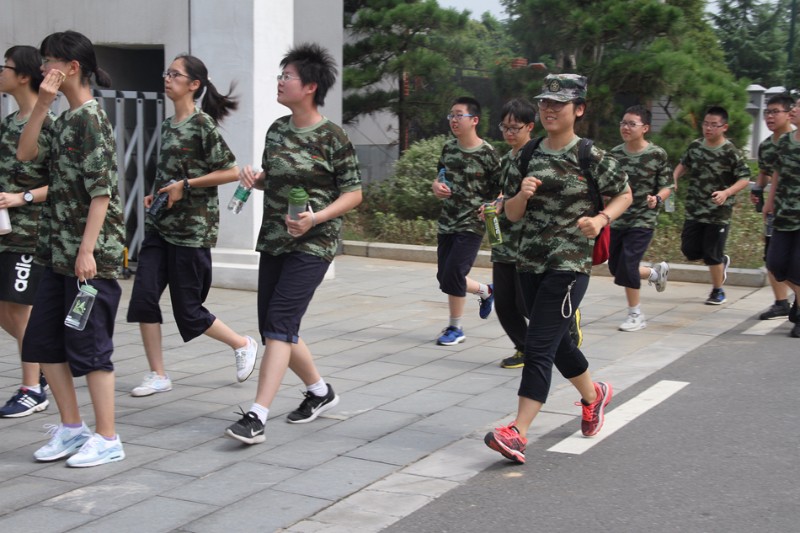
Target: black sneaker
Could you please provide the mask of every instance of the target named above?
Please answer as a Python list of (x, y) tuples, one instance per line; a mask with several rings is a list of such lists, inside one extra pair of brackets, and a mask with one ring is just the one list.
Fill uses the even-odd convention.
[(265, 442), (264, 425), (253, 411), (245, 413), (240, 409), (241, 419), (227, 428), (225, 432), (226, 436), (233, 438), (247, 444), (253, 444)]
[(798, 311), (798, 303), (796, 298), (793, 304), (789, 311), (788, 316), (789, 321), (796, 324), (800, 321), (800, 317)]
[(328, 392), (325, 396), (320, 397), (308, 392), (304, 393), (305, 399), (296, 410), (287, 415), (287, 422), (292, 423), (305, 423), (310, 422), (317, 418), (320, 414), (338, 404), (339, 398), (334, 392), (330, 384), (327, 384)]
[(524, 354), (522, 351), (516, 350), (513, 355), (502, 360), (500, 365), (502, 368), (513, 369), (520, 368), (524, 367)]
[(796, 338), (800, 338), (800, 323), (796, 323), (792, 329), (790, 333), (790, 337)]
[(760, 320), (771, 320), (785, 318), (789, 316), (790, 306), (787, 300), (783, 300), (781, 301), (776, 301), (769, 309), (762, 313), (759, 317)]

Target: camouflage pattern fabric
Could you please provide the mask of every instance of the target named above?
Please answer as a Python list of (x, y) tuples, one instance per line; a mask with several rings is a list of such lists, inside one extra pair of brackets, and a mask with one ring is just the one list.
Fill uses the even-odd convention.
[(302, 187), (309, 195), (309, 204), (315, 213), (333, 203), (342, 193), (361, 191), (361, 177), (355, 149), (343, 129), (326, 118), (319, 123), (307, 128), (297, 128), (290, 123), (290, 116), (284, 116), (273, 123), (267, 132), (262, 162), (266, 177), (265, 182), (263, 221), (255, 249), (275, 256), (292, 252), (300, 252), (319, 257), (329, 262), (333, 260), (339, 239), (342, 222), (341, 217), (319, 223), (298, 239), (288, 234), (285, 222), (290, 190), (295, 187)]
[[(45, 258), (55, 273), (73, 277), (77, 254), (82, 240), (91, 201), (93, 197), (110, 196), (110, 201), (105, 219), (97, 239), (94, 254), (97, 266), (97, 278), (114, 279), (120, 274), (125, 236), (122, 208), (118, 191), (118, 182), (115, 141), (111, 125), (105, 113), (94, 99), (77, 109), (64, 111), (54, 123), (53, 143), (50, 151), (51, 167), (51, 183), (48, 193), (48, 206), (43, 213), (43, 219), (48, 221), (49, 231), (40, 238), (38, 249), (40, 257)], [(40, 159), (43, 153), (40, 145)]]
[(779, 175), (779, 181), (775, 192), (774, 219), (773, 226), (775, 230), (791, 232), (800, 230), (800, 143), (797, 139), (794, 132), (789, 132), (779, 138), (777, 154), (773, 164)]
[(464, 149), (459, 147), (457, 139), (450, 139), (444, 145), (440, 160), (446, 170), (446, 179), (450, 183), (451, 197), (441, 200), (442, 207), (438, 223), (438, 234), (451, 234), (463, 232), (470, 232), (480, 235), (485, 234), (485, 223), (478, 218), (477, 212), (482, 203), (493, 201), (500, 193), (500, 159), (491, 145), (485, 142), (473, 149)]
[[(48, 114), (42, 127), (39, 141), (40, 145), (46, 147), (42, 152), (46, 157), (32, 161), (24, 162), (17, 160), (16, 153), (19, 137), (28, 119), (19, 120), (15, 111), (0, 122), (0, 192), (17, 193), (38, 188), (49, 184), (49, 151), (52, 140), (54, 115)], [(0, 236), (0, 252), (16, 252), (26, 254), (34, 254), (36, 250), (41, 214), (44, 204), (40, 203), (28, 206), (26, 203), (22, 206), (8, 209), (12, 230), (9, 234)]]
[(712, 148), (705, 146), (703, 138), (691, 142), (680, 161), (687, 170), (679, 180), (679, 185), (687, 188), (685, 204), (686, 219), (713, 225), (727, 225), (731, 219), (735, 197), (729, 197), (723, 205), (718, 206), (712, 202), (711, 193), (728, 188), (739, 180), (750, 180), (750, 171), (745, 160), (732, 142), (727, 139), (721, 147)]
[(633, 195), (632, 205), (616, 220), (612, 222), (612, 229), (619, 229), (639, 228), (654, 229), (657, 223), (658, 209), (650, 209), (647, 205), (647, 196), (655, 194), (672, 183), (672, 170), (669, 164), (666, 152), (660, 146), (651, 143), (640, 153), (630, 153), (625, 149), (625, 145), (621, 144), (609, 151), (610, 155), (619, 161), (622, 170), (626, 172)]
[[(534, 152), (526, 175), (538, 177), (542, 182), (535, 194), (528, 202), (518, 251), (517, 268), (520, 272), (542, 273), (548, 270), (572, 271), (591, 275), (594, 240), (584, 236), (578, 228), (577, 221), (584, 216), (594, 216), (597, 211), (590, 197), (587, 180), (581, 175), (578, 157), (578, 143), (581, 138), (577, 137), (563, 149), (556, 152), (546, 149), (543, 142)], [(628, 179), (619, 162), (593, 144), (591, 151), (590, 169), (602, 195), (612, 197), (624, 192), (628, 184)], [(510, 191), (512, 196), (520, 192), (518, 187)]]
[(773, 166), (777, 159), (779, 141), (775, 143), (772, 139), (772, 134), (759, 144), (758, 151), (758, 168), (769, 176), (772, 176), (775, 170), (774, 166)]
[[(515, 264), (517, 259), (517, 249), (523, 224), (522, 220), (513, 223), (507, 219), (504, 210), (498, 217), (503, 238), (503, 243), (491, 247), (491, 261), (509, 264)], [(506, 199), (511, 196), (507, 191), (519, 189), (523, 177), (520, 172), (518, 167), (522, 149), (515, 154), (511, 150), (501, 158), (501, 188)]]
[[(171, 180), (182, 181), (184, 177), (193, 178), (204, 176), (212, 172), (231, 168), (236, 165), (235, 157), (222, 137), (213, 119), (203, 111), (197, 111), (181, 122), (173, 124), (172, 117), (163, 121), (161, 129), (161, 143), (154, 192), (163, 187)], [(169, 209), (165, 206), (155, 218), (147, 216), (146, 227), (148, 231), (156, 231), (168, 243), (179, 246), (198, 248), (210, 248), (216, 245), (219, 228), (219, 210), (218, 187), (193, 187)], [(184, 166), (189, 173), (185, 177)]]

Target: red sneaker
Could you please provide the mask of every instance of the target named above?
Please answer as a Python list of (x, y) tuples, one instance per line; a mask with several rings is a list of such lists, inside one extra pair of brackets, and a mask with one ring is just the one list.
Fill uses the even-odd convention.
[(582, 407), (582, 420), (581, 427), (583, 435), (587, 437), (595, 436), (601, 430), (604, 420), (604, 409), (612, 399), (613, 391), (611, 385), (603, 382), (594, 383), (597, 394), (597, 399), (591, 405), (586, 405), (583, 400), (575, 404)]
[(491, 432), (487, 433), (484, 439), (485, 444), (490, 448), (498, 452), (508, 459), (521, 464), (526, 462), (524, 453), (527, 444), (527, 440), (519, 434), (514, 422), (505, 427), (496, 428)]

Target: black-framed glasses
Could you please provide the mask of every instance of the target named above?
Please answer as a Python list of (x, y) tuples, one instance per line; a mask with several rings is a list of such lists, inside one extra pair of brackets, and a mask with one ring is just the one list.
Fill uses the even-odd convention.
[(725, 123), (720, 124), (716, 123), (703, 122), (702, 125), (703, 128), (707, 128), (716, 129), (720, 128), (726, 125)]
[(0, 65), (0, 72), (1, 74), (3, 70), (8, 69), (15, 71), (13, 72), (18, 72), (16, 68), (12, 66), (6, 65)]
[(620, 127), (624, 127), (633, 128), (644, 125), (643, 123), (639, 123), (632, 121), (622, 121), (619, 123)]
[(302, 79), (300, 77), (285, 73), (280, 73), (282, 74), (277, 75), (277, 81), (280, 82), (286, 82), (292, 80), (298, 80)]
[(475, 115), (469, 114), (448, 114), (446, 117), (448, 121), (456, 120), (460, 120), (463, 118), (470, 118), (474, 116)]
[(171, 80), (173, 80), (178, 77), (186, 77), (187, 79), (191, 79), (191, 77), (175, 70), (166, 69), (162, 74), (163, 79), (164, 78), (168, 78)]
[(524, 129), (526, 125), (518, 126), (509, 126), (502, 123), (498, 124), (499, 130), (503, 133), (507, 133), (516, 135), (523, 129)]
[(780, 113), (789, 113), (796, 106), (790, 106), (787, 110), (781, 109), (768, 109), (764, 111), (764, 115), (767, 116), (772, 116), (776, 115)]
[(569, 102), (561, 102), (552, 100), (540, 99), (537, 103), (539, 109), (542, 110), (549, 109), (555, 112), (560, 112)]

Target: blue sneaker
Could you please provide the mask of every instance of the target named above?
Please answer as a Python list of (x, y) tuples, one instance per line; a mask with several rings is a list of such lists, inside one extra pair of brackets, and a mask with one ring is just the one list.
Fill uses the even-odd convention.
[(481, 297), (480, 302), (479, 315), (481, 319), (487, 319), (491, 313), (493, 306), (494, 299), (493, 288), (493, 284), (488, 284), (490, 296), (484, 299)]
[(726, 298), (725, 293), (722, 288), (714, 288), (711, 292), (705, 303), (708, 305), (720, 305), (726, 302)]
[(90, 467), (123, 460), (125, 455), (121, 441), (117, 434), (114, 440), (109, 441), (95, 432), (83, 445), (78, 452), (66, 461), (67, 466), (72, 467)]
[(37, 461), (54, 461), (70, 455), (78, 450), (88, 441), (92, 434), (87, 426), (83, 424), (81, 432), (76, 435), (70, 436), (71, 432), (61, 424), (57, 425), (48, 424), (44, 426), (48, 429), (48, 434), (52, 435), (51, 440), (44, 446), (34, 452), (34, 456)]
[(6, 403), (0, 410), (0, 417), (11, 418), (24, 417), (46, 409), (49, 405), (49, 401), (44, 390), (39, 394), (25, 387), (21, 387)]
[(462, 328), (458, 328), (454, 326), (449, 326), (443, 330), (442, 335), (438, 338), (437, 343), (438, 345), (449, 346), (459, 344), (465, 340), (465, 336), (463, 332)]

